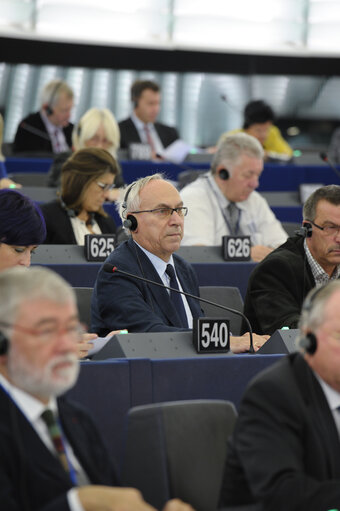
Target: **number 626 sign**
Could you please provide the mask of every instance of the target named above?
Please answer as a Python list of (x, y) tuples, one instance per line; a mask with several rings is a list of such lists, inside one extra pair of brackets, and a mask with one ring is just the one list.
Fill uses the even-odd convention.
[(223, 236), (222, 241), (223, 256), (224, 260), (229, 261), (250, 261), (250, 251), (251, 245), (250, 240), (250, 236)]

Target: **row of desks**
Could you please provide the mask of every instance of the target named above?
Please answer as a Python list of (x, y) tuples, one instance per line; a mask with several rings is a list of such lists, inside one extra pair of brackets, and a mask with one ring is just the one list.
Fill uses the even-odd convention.
[[(301, 183), (340, 184), (340, 178), (326, 164), (314, 165), (295, 165), (271, 164), (269, 163), (264, 165), (264, 169), (260, 179), (260, 184), (258, 191), (262, 192), (269, 191), (298, 191)], [(181, 165), (163, 162), (137, 161), (125, 160), (127, 161), (120, 161), (125, 182), (130, 183), (136, 179), (157, 172), (161, 172), (165, 174), (167, 178), (176, 181), (178, 180), (178, 174), (186, 170), (208, 170), (210, 164), (204, 163), (185, 162)], [(6, 160), (7, 173), (24, 172), (47, 172), (52, 162), (51, 158), (23, 158), (11, 157)]]

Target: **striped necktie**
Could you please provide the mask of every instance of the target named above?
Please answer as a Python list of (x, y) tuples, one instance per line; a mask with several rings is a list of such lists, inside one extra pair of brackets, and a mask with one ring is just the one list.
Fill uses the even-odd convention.
[(64, 469), (71, 477), (70, 473), (70, 469), (67, 458), (63, 440), (61, 430), (59, 425), (51, 409), (47, 409), (42, 413), (41, 417), (47, 426), (48, 430), (50, 436), (56, 451), (59, 459)]
[[(181, 320), (181, 327), (188, 328), (188, 323), (184, 305), (183, 300), (181, 294), (174, 291), (170, 291), (170, 298)], [(169, 263), (166, 268), (166, 272), (170, 279), (170, 287), (179, 290), (179, 288), (177, 280), (173, 266)]]
[(234, 202), (230, 202), (226, 209), (228, 214), (230, 225), (230, 233), (233, 237), (239, 233), (239, 221), (240, 211), (236, 204)]

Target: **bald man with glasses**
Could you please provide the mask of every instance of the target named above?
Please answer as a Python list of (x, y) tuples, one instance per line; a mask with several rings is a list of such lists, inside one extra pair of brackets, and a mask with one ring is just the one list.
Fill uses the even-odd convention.
[[(108, 258), (106, 262), (124, 271), (186, 292), (198, 296), (199, 292), (197, 277), (191, 265), (174, 253), (179, 249), (183, 235), (184, 221), (187, 211), (176, 188), (158, 173), (135, 181), (128, 187), (123, 200), (120, 204), (120, 214), (125, 227), (131, 232), (131, 239), (119, 246)], [(92, 298), (92, 328), (103, 336), (122, 325), (131, 332), (159, 332), (188, 330), (192, 328), (193, 319), (204, 315), (198, 301), (155, 285), (145, 283), (136, 278), (118, 273), (108, 273), (102, 268), (98, 275)], [(233, 337), (231, 343), (233, 351), (245, 351), (249, 349), (249, 334), (239, 337)], [(265, 342), (266, 337), (254, 336), (254, 344), (256, 349)]]

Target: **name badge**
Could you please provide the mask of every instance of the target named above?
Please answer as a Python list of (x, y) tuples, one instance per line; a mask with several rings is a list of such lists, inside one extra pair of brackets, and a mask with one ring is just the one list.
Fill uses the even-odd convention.
[(128, 150), (130, 159), (135, 160), (150, 160), (152, 155), (151, 147), (147, 144), (137, 143), (133, 143), (129, 145), (129, 149)]
[(250, 249), (251, 247), (250, 236), (222, 236), (222, 246), (223, 256), (224, 260), (229, 261), (250, 261)]
[(229, 351), (230, 347), (230, 339), (229, 320), (203, 317), (194, 319), (193, 326), (193, 344), (198, 354), (199, 353), (225, 353)]
[(97, 262), (104, 261), (110, 253), (114, 250), (115, 240), (115, 235), (111, 234), (88, 234), (84, 236), (85, 242), (84, 249), (85, 257), (87, 261)]

